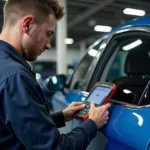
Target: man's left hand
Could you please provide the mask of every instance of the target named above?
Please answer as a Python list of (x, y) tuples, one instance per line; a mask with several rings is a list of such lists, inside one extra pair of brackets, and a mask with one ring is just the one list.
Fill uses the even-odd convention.
[(71, 105), (70, 105), (65, 109), (62, 111), (64, 116), (64, 118), (66, 122), (70, 121), (74, 118), (73, 115), (78, 111), (84, 108), (85, 106), (86, 105), (82, 102), (72, 102)]

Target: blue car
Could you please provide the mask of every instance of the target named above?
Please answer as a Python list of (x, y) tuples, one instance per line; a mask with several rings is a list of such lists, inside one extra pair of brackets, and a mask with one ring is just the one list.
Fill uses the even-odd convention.
[[(46, 86), (49, 90), (54, 92), (52, 100), (52, 104), (54, 111), (56, 111), (65, 108), (69, 104), (74, 101), (84, 101), (86, 97), (96, 82), (109, 82), (114, 83), (118, 86), (118, 90), (111, 100), (113, 105), (110, 111), (110, 118), (108, 124), (102, 129), (100, 131), (95, 139), (91, 143), (87, 149), (90, 150), (150, 150), (150, 100), (149, 93), (150, 89), (148, 84), (150, 79), (150, 16), (146, 16), (141, 18), (131, 21), (114, 29), (110, 32), (102, 36), (94, 43), (88, 48), (87, 52), (75, 70), (71, 77), (69, 81), (67, 81), (65, 85), (63, 79), (60, 75), (56, 76), (50, 77)], [(72, 122), (68, 123), (66, 128), (60, 130), (62, 133), (67, 132), (76, 126), (82, 123), (81, 121), (77, 120), (73, 120)]]

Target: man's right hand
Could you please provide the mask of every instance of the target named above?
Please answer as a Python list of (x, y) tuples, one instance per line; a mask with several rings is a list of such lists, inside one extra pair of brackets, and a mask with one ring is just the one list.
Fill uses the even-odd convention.
[(107, 122), (109, 118), (108, 116), (109, 114), (108, 109), (111, 105), (109, 103), (105, 105), (99, 106), (101, 107), (96, 107), (94, 103), (92, 101), (91, 103), (89, 113), (89, 119), (93, 120), (96, 124), (98, 129), (105, 125)]

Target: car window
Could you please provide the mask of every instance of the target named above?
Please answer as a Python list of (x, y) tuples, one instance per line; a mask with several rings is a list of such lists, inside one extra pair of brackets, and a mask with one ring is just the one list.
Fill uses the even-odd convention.
[[(138, 105), (141, 96), (145, 87), (150, 79), (150, 38), (142, 36), (137, 38), (137, 36), (133, 36), (135, 37), (131, 37), (121, 40), (117, 39), (117, 44), (109, 50), (109, 53), (111, 53), (111, 56), (106, 58), (108, 58), (103, 71), (100, 81), (104, 81), (114, 83), (118, 86), (118, 91), (115, 96), (116, 96), (115, 99), (121, 101), (131, 103), (133, 103), (133, 96), (129, 97), (131, 98), (125, 98), (125, 96), (124, 92), (133, 93), (135, 94), (136, 99), (134, 99), (134, 104)], [(141, 105), (145, 105), (149, 104), (149, 100), (145, 100)]]
[(73, 75), (72, 80), (70, 85), (71, 89), (83, 89), (83, 86), (85, 85), (83, 85), (85, 77), (90, 66), (94, 58), (97, 54), (100, 46), (103, 42), (103, 41), (99, 42), (95, 42), (98, 43), (92, 47), (90, 47), (87, 53), (84, 57), (81, 62), (76, 69)]
[[(135, 67), (138, 67), (138, 68), (141, 66), (136, 66), (131, 70), (129, 64), (130, 66), (131, 61), (132, 61), (132, 65), (134, 65), (132, 60), (131, 59), (130, 61), (129, 56), (130, 58), (133, 53), (132, 59), (135, 59), (135, 62), (136, 64), (136, 59), (139, 59), (139, 61), (142, 61), (143, 53), (148, 54), (146, 55), (150, 56), (150, 39), (146, 38), (134, 38), (130, 39), (124, 40), (118, 44), (116, 48), (116, 53), (114, 57), (112, 54), (113, 60), (114, 61), (110, 62), (110, 66), (108, 70), (107, 76), (106, 77), (106, 81), (111, 82), (112, 82), (116, 79), (122, 77), (131, 76), (135, 73), (133, 73), (133, 69), (135, 69)], [(143, 52), (140, 59), (138, 58), (136, 58), (137, 53), (140, 53)], [(147, 74), (146, 72), (142, 74), (144, 75), (147, 76), (150, 74)], [(128, 56), (128, 60), (127, 58)]]

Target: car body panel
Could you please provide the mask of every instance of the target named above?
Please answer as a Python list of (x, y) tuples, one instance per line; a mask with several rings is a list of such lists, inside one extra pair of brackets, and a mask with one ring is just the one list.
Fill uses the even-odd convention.
[(81, 91), (77, 90), (76, 91), (74, 90), (70, 90), (66, 93), (65, 97), (68, 104), (70, 104), (74, 101), (79, 102), (83, 102), (88, 95), (88, 92)]
[[(128, 108), (117, 105), (115, 105), (112, 110), (109, 122), (104, 131), (104, 134), (109, 137), (109, 140), (111, 140), (107, 143), (120, 143), (120, 150), (125, 149), (125, 145), (127, 146), (128, 150), (132, 149), (141, 150), (147, 150), (148, 144), (149, 146), (150, 134), (150, 129), (149, 131), (150, 123), (149, 115), (150, 113), (150, 107), (144, 108)], [(111, 148), (107, 148), (107, 150), (111, 150), (112, 148), (111, 146)], [(122, 146), (121, 144), (122, 142)], [(115, 147), (114, 148), (116, 150)]]

